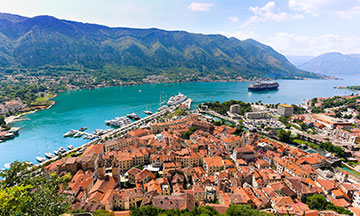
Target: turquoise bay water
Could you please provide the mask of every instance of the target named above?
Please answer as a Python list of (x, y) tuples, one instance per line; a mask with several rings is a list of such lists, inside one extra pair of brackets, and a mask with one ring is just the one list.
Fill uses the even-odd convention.
[(104, 120), (111, 119), (117, 116), (122, 116), (134, 111), (141, 117), (146, 116), (143, 112), (147, 106), (151, 105), (151, 109), (154, 113), (159, 106), (159, 98), (161, 93), (165, 93), (169, 99), (169, 97), (176, 94), (180, 91), (189, 97), (193, 99), (193, 108), (200, 103), (211, 101), (226, 101), (231, 99), (242, 100), (246, 102), (255, 102), (260, 100), (266, 103), (281, 103), (298, 104), (309, 98), (322, 96), (321, 97), (338, 95), (351, 94), (351, 91), (340, 89), (334, 89), (333, 86), (358, 84), (360, 81), (358, 78), (347, 78), (343, 80), (307, 80), (303, 81), (297, 80), (279, 80), (280, 86), (279, 90), (275, 91), (249, 93), (247, 89), (248, 83), (244, 82), (224, 83), (183, 83), (161, 84), (152, 84), (136, 86), (116, 87), (88, 90), (80, 90), (61, 93), (55, 98), (56, 104), (50, 109), (27, 115), (30, 120), (18, 122), (14, 123), (14, 126), (21, 127), (20, 135), (14, 139), (0, 143), (0, 169), (6, 163), (16, 160), (22, 161), (26, 160), (36, 163), (35, 157), (38, 155), (44, 157), (45, 152), (52, 152), (60, 147), (65, 147), (69, 145), (79, 146), (87, 142), (85, 139), (64, 138), (62, 135), (71, 129), (78, 129), (84, 126), (90, 128), (86, 131), (91, 133), (96, 129), (105, 129), (110, 128), (105, 125)]

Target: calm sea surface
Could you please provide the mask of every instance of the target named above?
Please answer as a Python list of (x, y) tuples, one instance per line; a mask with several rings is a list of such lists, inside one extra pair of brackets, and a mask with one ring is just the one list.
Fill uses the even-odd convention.
[(14, 139), (0, 143), (0, 169), (4, 164), (17, 160), (23, 161), (26, 160), (36, 163), (35, 157), (38, 156), (44, 157), (44, 152), (52, 152), (60, 147), (65, 147), (69, 145), (78, 146), (88, 142), (81, 138), (76, 139), (72, 138), (64, 138), (62, 135), (71, 129), (78, 129), (84, 126), (88, 127), (87, 132), (92, 132), (96, 129), (108, 129), (103, 120), (111, 119), (117, 116), (122, 116), (134, 111), (141, 117), (146, 116), (143, 112), (146, 108), (151, 106), (151, 110), (155, 112), (159, 106), (160, 94), (166, 94), (167, 98), (180, 92), (193, 99), (193, 108), (200, 103), (211, 101), (226, 101), (231, 99), (240, 100), (247, 102), (256, 102), (260, 100), (265, 103), (280, 103), (298, 104), (309, 98), (349, 94), (354, 92), (341, 89), (334, 89), (333, 86), (360, 84), (360, 78), (351, 77), (343, 80), (308, 80), (304, 81), (296, 80), (279, 80), (280, 88), (276, 91), (250, 93), (247, 89), (248, 83), (244, 82), (224, 83), (190, 83), (156, 84), (122, 87), (116, 87), (88, 90), (80, 90), (61, 93), (55, 98), (56, 104), (50, 109), (27, 115), (28, 120), (14, 123), (13, 126), (21, 127), (20, 135)]

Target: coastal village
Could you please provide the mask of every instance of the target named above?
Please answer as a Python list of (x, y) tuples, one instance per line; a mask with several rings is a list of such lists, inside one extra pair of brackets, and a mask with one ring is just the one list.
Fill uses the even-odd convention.
[[(233, 204), (243, 204), (270, 214), (281, 215), (360, 215), (360, 177), (357, 166), (359, 159), (358, 151), (359, 133), (357, 128), (358, 114), (355, 108), (342, 109), (340, 116), (351, 115), (345, 117), (339, 117), (338, 107), (329, 109), (322, 113), (312, 113), (311, 109), (322, 106), (321, 102), (329, 99), (319, 99), (305, 102), (302, 109), (310, 111), (297, 115), (293, 106), (284, 104), (269, 106), (259, 103), (251, 104), (251, 112), (240, 115), (241, 106), (233, 103), (225, 115), (215, 112), (205, 105), (200, 105), (198, 111), (187, 111), (182, 115), (151, 123), (145, 128), (140, 127), (123, 134), (119, 134), (108, 139), (102, 139), (87, 146), (80, 156), (62, 158), (47, 165), (43, 168), (46, 175), (56, 173), (61, 176), (71, 173), (70, 186), (61, 192), (71, 196), (72, 208), (92, 212), (98, 209), (113, 211), (115, 215), (129, 215), (134, 207), (152, 206), (162, 209), (193, 209), (197, 206), (210, 206), (216, 209), (220, 214), (224, 214), (228, 207)], [(324, 210), (314, 210), (306, 203), (308, 198), (317, 195), (323, 196), (331, 208)], [(280, 135), (272, 135), (271, 128), (290, 132), (289, 136), (295, 134), (302, 143), (296, 146), (293, 142), (285, 142)], [(318, 149), (314, 147), (330, 141), (332, 148)], [(359, 95), (340, 97), (340, 100), (358, 100)], [(341, 154), (337, 151), (336, 146), (342, 149)], [(222, 119), (223, 123), (219, 125), (217, 119)]]

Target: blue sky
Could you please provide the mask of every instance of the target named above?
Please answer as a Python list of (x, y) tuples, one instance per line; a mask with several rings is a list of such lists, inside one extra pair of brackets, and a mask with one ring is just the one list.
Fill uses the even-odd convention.
[(190, 32), (210, 34), (223, 34), (229, 37), (233, 36), (241, 40), (251, 38), (271, 46), (276, 50), (286, 55), (317, 55), (327, 52), (360, 53), (360, 0), (200, 0), (196, 1), (180, 0), (1, 0), (0, 11), (32, 17), (39, 15), (51, 15), (58, 18), (100, 24), (115, 27), (126, 27), (149, 28), (153, 27), (170, 30), (185, 30)]

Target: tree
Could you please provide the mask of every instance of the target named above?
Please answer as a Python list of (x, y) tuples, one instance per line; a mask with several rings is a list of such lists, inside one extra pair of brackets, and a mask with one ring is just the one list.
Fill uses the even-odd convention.
[(239, 125), (236, 129), (233, 134), (237, 135), (241, 135), (244, 131), (244, 130), (242, 125)]
[(106, 210), (102, 209), (98, 210), (97, 210), (91, 214), (94, 216), (112, 216), (114, 215), (113, 212), (110, 212)]
[(337, 212), (338, 213), (342, 214), (353, 215), (353, 213), (348, 210), (347, 210), (344, 208), (336, 206), (332, 203), (326, 200), (326, 199), (323, 195), (317, 194), (314, 195), (306, 198), (306, 203), (310, 209), (323, 210), (332, 210)]
[(288, 143), (291, 142), (291, 131), (287, 131), (282, 129), (278, 131), (278, 137), (280, 141)]
[(251, 208), (250, 206), (246, 205), (231, 205), (226, 211), (226, 216), (259, 216), (266, 215), (266, 213), (261, 212), (257, 210)]
[(311, 209), (321, 210), (325, 210), (325, 208), (328, 203), (328, 202), (324, 196), (322, 195), (315, 194), (315, 195), (308, 197), (307, 196), (306, 203), (309, 207)]
[(192, 215), (211, 216), (220, 216), (220, 215), (216, 210), (215, 208), (208, 206), (199, 206), (201, 207), (194, 208), (192, 212)]
[[(66, 188), (70, 175), (60, 177), (55, 174), (51, 174), (47, 179), (41, 172), (36, 174), (30, 169), (28, 164), (24, 162), (22, 163), (15, 161), (9, 170), (4, 171), (0, 173), (0, 178), (4, 178), (0, 183), (0, 206), (6, 206), (6, 209), (0, 211), (6, 211), (6, 214), (0, 214), (1, 215), (7, 215), (11, 216), (20, 215), (35, 215), (33, 216), (42, 215), (60, 215), (66, 212), (70, 206), (68, 198), (65, 193), (60, 193), (60, 191)], [(11, 196), (5, 197), (3, 195), (11, 194)]]
[(161, 210), (155, 207), (151, 206), (149, 207), (144, 207), (136, 208), (131, 211), (131, 216), (157, 216), (160, 212)]
[(308, 127), (303, 121), (300, 125), (302, 130), (305, 131), (306, 131), (306, 130)]
[(0, 115), (0, 126), (5, 126), (6, 124), (4, 116)]

